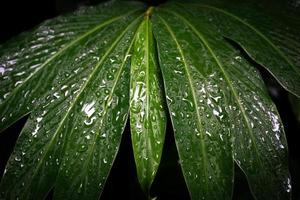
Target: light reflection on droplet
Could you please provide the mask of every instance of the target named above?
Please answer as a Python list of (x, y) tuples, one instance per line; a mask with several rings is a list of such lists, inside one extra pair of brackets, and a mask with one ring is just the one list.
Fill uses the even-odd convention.
[(3, 75), (4, 75), (4, 74), (6, 70), (4, 67), (0, 66), (0, 74)]
[(82, 110), (88, 117), (90, 117), (94, 114), (95, 110), (94, 104), (95, 106), (95, 101), (92, 101), (92, 102), (84, 104)]

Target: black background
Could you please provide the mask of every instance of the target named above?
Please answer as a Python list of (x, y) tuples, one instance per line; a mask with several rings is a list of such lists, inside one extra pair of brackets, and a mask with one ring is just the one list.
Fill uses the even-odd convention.
[[(10, 0), (8, 1), (1, 1), (0, 18), (0, 44), (20, 33), (31, 29), (46, 19), (52, 18), (62, 13), (70, 12), (80, 6), (85, 5), (96, 4), (102, 0), (28, 0), (24, 1), (20, 0)], [(106, 184), (101, 199), (115, 199), (119, 198), (126, 199), (146, 199), (141, 190), (138, 184), (134, 162), (129, 129), (128, 124), (123, 136), (121, 147)], [(300, 134), (300, 125), (292, 111), (288, 98), (288, 93), (264, 70), (259, 66), (254, 63), (259, 69), (269, 90), (269, 92), (277, 107), (281, 116), (285, 129), (289, 147), (290, 171), (292, 175), (293, 199), (300, 199), (299, 189), (300, 185), (300, 161), (297, 148), (298, 140), (297, 134)], [(172, 128), (169, 121), (167, 129), (167, 133), (162, 160), (158, 173), (151, 190), (151, 195), (160, 197), (157, 199), (189, 199), (188, 192), (178, 162), (178, 158), (173, 136)], [(0, 174), (3, 174), (4, 168), (18, 136), (27, 118), (26, 116), (4, 132), (0, 134)], [(234, 194), (234, 199), (248, 200), (253, 199), (249, 191), (247, 183), (241, 171), (236, 167)], [(288, 1), (289, 6), (298, 6), (297, 1)], [(158, 1), (148, 1), (148, 4), (158, 4)], [(51, 200), (51, 191), (47, 198)]]

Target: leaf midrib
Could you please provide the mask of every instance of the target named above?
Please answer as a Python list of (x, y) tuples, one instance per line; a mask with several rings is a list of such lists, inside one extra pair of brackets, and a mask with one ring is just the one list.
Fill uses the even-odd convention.
[[(147, 139), (146, 144), (147, 154), (149, 155), (153, 151), (148, 148), (152, 146), (148, 143), (150, 142), (149, 133), (149, 128), (150, 122), (149, 115), (150, 107), (149, 109), (150, 104), (149, 97), (149, 89), (150, 91), (149, 82), (149, 71), (150, 63), (149, 59), (150, 55), (149, 50), (149, 42), (150, 44), (149, 37), (149, 29), (150, 23), (149, 18), (147, 15), (146, 24), (146, 63), (147, 63), (146, 68), (146, 100), (147, 104), (146, 109), (146, 118), (148, 125), (146, 129), (146, 135)], [(147, 172), (148, 172), (147, 175), (148, 178), (151, 177), (151, 173), (149, 177), (149, 175), (148, 173), (150, 173), (151, 169), (154, 169), (148, 165), (153, 163), (149, 161), (147, 167), (148, 168)], [(150, 182), (147, 181), (147, 184), (150, 184)], [(149, 187), (149, 185), (146, 186)], [(147, 188), (146, 188), (147, 190), (149, 189)], [(151, 179), (150, 180), (151, 182)]]

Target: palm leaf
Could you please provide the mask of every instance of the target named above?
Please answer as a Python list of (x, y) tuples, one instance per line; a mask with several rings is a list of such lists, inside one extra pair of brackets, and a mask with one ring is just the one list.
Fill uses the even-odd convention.
[[(97, 198), (102, 189), (116, 155), (127, 117), (129, 106), (128, 94), (122, 92), (129, 89), (129, 74), (130, 54), (136, 29), (141, 19), (141, 11), (143, 7), (139, 4), (128, 4), (126, 10), (114, 4), (110, 4), (84, 10), (74, 16), (55, 19), (62, 21), (68, 21), (66, 26), (60, 26), (62, 30), (47, 24), (38, 29), (32, 38), (26, 39), (34, 42), (26, 41), (27, 46), (23, 55), (15, 54), (15, 65), (7, 67), (2, 78), (6, 90), (12, 89), (7, 98), (1, 103), (1, 115), (7, 117), (0, 127), (5, 127), (32, 109), (30, 118), (23, 129), (8, 163), (1, 184), (2, 198), (11, 199), (42, 199), (55, 184), (54, 199), (79, 199), (83, 198), (90, 199)], [(67, 44), (53, 52), (48, 50), (50, 57), (45, 59), (41, 54), (51, 47), (57, 40), (37, 43), (44, 29), (50, 30), (45, 37), (51, 38), (51, 34), (66, 35), (65, 31), (70, 32), (68, 25), (72, 27), (78, 25), (79, 35), (67, 41), (58, 38), (57, 42)], [(28, 71), (15, 83), (13, 77), (22, 70), (22, 64)], [(87, 27), (80, 27), (80, 24), (89, 23), (92, 17), (98, 23)], [(39, 64), (31, 63), (34, 59), (38, 60)], [(59, 23), (54, 21), (52, 25), (57, 27)], [(4, 65), (11, 62), (11, 60), (5, 60)], [(1, 57), (8, 59), (10, 55), (5, 55)], [(49, 33), (51, 29), (55, 29), (54, 33)], [(6, 86), (6, 80), (11, 80)], [(8, 87), (11, 85), (17, 86), (14, 88)], [(15, 84), (22, 80), (22, 84)], [(27, 58), (26, 54), (33, 56)], [(120, 13), (120, 8), (124, 13)]]
[[(24, 115), (31, 114), (16, 143), (15, 148), (8, 162), (0, 184), (0, 199), (42, 199), (54, 188), (53, 199), (97, 199), (102, 191), (119, 148), (124, 127), (130, 112), (131, 137), (138, 177), (141, 187), (148, 196), (160, 163), (165, 135), (167, 111), (169, 111), (183, 175), (192, 199), (231, 199), (234, 179), (234, 161), (246, 175), (251, 191), (257, 199), (289, 199), (291, 191), (290, 177), (287, 164), (287, 145), (281, 120), (276, 108), (269, 95), (258, 71), (253, 65), (253, 61), (265, 68), (287, 90), (296, 96), (300, 97), (300, 65), (298, 57), (300, 52), (299, 21), (295, 15), (281, 17), (273, 10), (264, 11), (261, 7), (249, 2), (205, 1), (188, 3), (172, 2), (146, 10), (142, 3), (113, 1), (93, 7), (85, 7), (74, 13), (48, 20), (31, 32), (24, 33), (0, 46), (0, 131), (5, 130)], [(246, 52), (240, 52), (233, 43), (238, 44)], [(243, 53), (250, 55), (251, 62)]]
[(138, 31), (134, 47), (134, 52), (131, 65), (131, 79), (130, 102), (130, 113), (131, 133), (134, 155), (136, 163), (138, 177), (142, 187), (145, 192), (149, 193), (151, 184), (153, 181), (160, 162), (164, 140), (166, 125), (166, 117), (164, 105), (164, 101), (162, 89), (160, 72), (157, 64), (156, 55), (152, 31), (152, 26), (148, 15), (146, 18), (141, 24)]

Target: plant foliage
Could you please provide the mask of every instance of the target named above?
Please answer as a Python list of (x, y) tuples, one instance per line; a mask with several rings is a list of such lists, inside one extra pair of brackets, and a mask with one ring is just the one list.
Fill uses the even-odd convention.
[(94, 7), (85, 7), (74, 13), (46, 21), (33, 31), (22, 34), (0, 46), (0, 131), (4, 130), (26, 114), (31, 114), (16, 143), (15, 148), (8, 162), (0, 186), (0, 199), (43, 199), (53, 187), (55, 199), (97, 199), (101, 193), (119, 148), (122, 134), (129, 115), (133, 148), (139, 182), (144, 192), (148, 194), (160, 162), (166, 129), (166, 120), (169, 113), (173, 125), (175, 140), (185, 181), (192, 199), (231, 199), (234, 176), (234, 161), (246, 175), (252, 194), (258, 199), (290, 199), (291, 186), (287, 160), (287, 146), (283, 128), (278, 112), (269, 95), (258, 71), (232, 43), (236, 43), (257, 63), (269, 71), (281, 85), (295, 96), (300, 97), (300, 59), (300, 38), (297, 31), (299, 24), (296, 19), (292, 27), (272, 12), (266, 12), (260, 7), (250, 3), (202, 0), (188, 3), (170, 2), (154, 8), (147, 8), (143, 3), (111, 1)]

